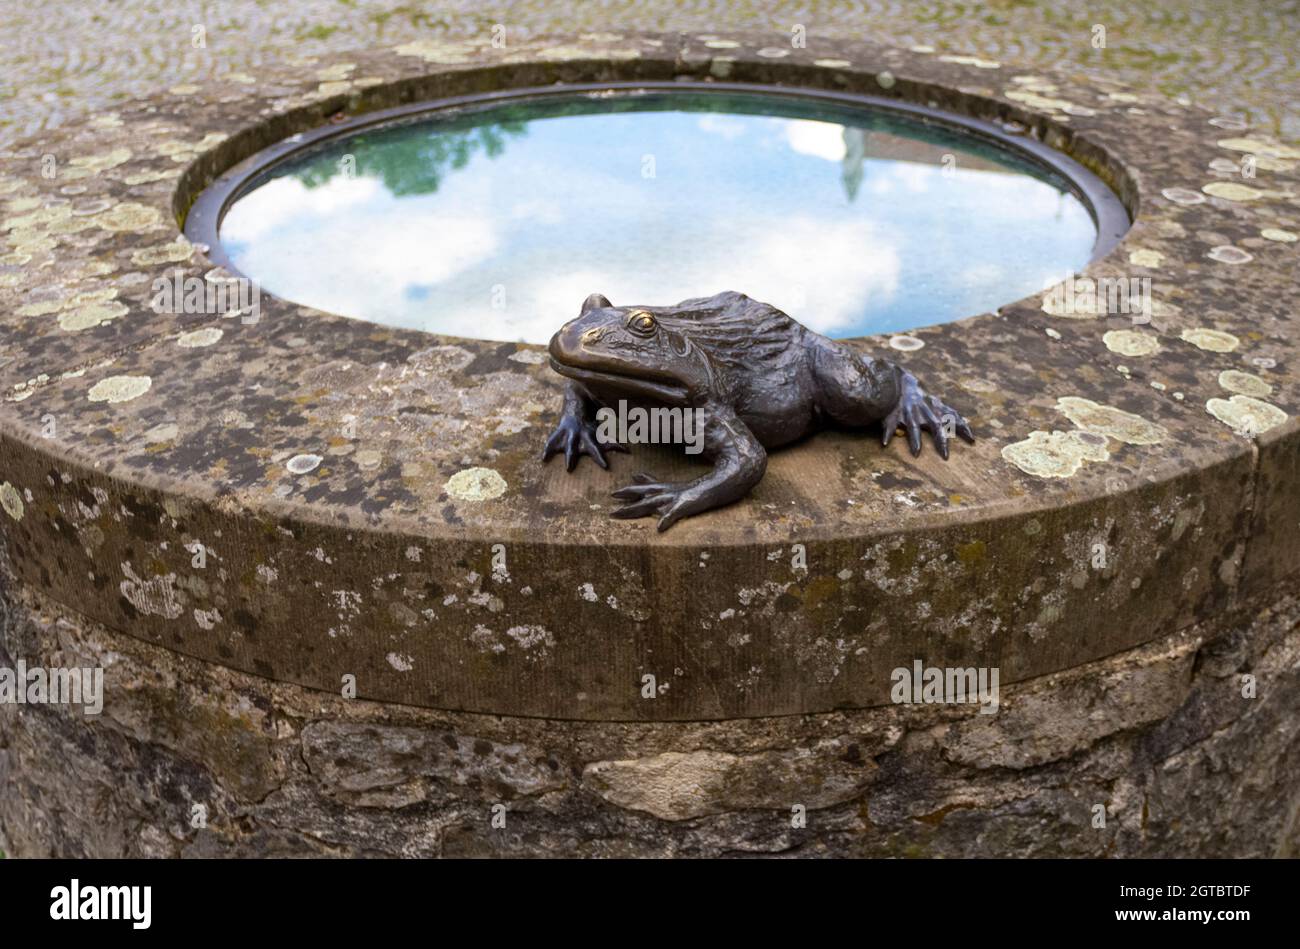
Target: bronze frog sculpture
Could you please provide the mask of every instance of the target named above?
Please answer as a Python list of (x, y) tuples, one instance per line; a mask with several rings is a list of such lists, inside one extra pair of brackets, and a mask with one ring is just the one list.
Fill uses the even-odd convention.
[(664, 483), (645, 473), (634, 475), (634, 483), (612, 493), (627, 504), (611, 513), (616, 518), (636, 518), (658, 514), (660, 532), (686, 517), (732, 502), (745, 495), (764, 475), (768, 449), (785, 445), (830, 423), (856, 427), (883, 421), (882, 445), (887, 446), (900, 424), (905, 428), (913, 456), (921, 452), (922, 430), (929, 430), (943, 459), (948, 457), (950, 434), (974, 442), (968, 422), (940, 400), (926, 393), (911, 373), (890, 362), (872, 359), (844, 343), (818, 335), (774, 307), (730, 291), (665, 307), (616, 307), (598, 293), (587, 297), (578, 317), (563, 326), (549, 342), (550, 366), (570, 380), (565, 390), (562, 419), (544, 447), (543, 462), (563, 450), (570, 472), (584, 453), (608, 469), (605, 450), (627, 451), (621, 443), (598, 441), (595, 415), (603, 405), (666, 406), (704, 411), (703, 453), (714, 465), (713, 471), (686, 483)]

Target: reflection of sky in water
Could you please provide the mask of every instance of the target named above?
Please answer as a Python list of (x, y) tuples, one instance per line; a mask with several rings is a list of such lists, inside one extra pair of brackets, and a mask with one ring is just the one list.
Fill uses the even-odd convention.
[[(602, 292), (617, 304), (663, 305), (732, 288), (774, 304), (812, 328), (836, 337), (891, 332), (970, 316), (1032, 293), (1087, 261), (1096, 234), (1081, 202), (1011, 157), (948, 132), (877, 114), (755, 97), (674, 93), (630, 100), (574, 100), (498, 108), (450, 122), (421, 121), (332, 143), (280, 169), (232, 206), (221, 226), (221, 240), (238, 268), (281, 298), (380, 323), (472, 337), (545, 342), (591, 292)], [(354, 177), (339, 171), (344, 154), (356, 156)], [(756, 108), (797, 117), (746, 114)], [(653, 155), (653, 178), (642, 173)]]

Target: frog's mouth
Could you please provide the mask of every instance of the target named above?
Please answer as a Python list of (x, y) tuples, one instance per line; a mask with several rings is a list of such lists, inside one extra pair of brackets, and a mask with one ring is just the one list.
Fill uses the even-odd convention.
[(688, 391), (684, 386), (667, 381), (667, 377), (658, 379), (627, 375), (565, 365), (550, 357), (550, 364), (553, 370), (562, 375), (598, 388), (616, 390), (629, 396), (670, 403), (683, 403), (687, 401)]

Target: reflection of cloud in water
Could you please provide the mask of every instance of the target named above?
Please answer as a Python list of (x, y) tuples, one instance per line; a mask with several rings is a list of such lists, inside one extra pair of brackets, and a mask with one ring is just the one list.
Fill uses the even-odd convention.
[(786, 140), (792, 150), (798, 153), (812, 156), (835, 162), (841, 162), (846, 156), (846, 144), (844, 138), (844, 126), (825, 122), (806, 120), (791, 120), (784, 123)]
[(860, 316), (864, 299), (887, 303), (898, 290), (900, 259), (893, 247), (881, 240), (876, 228), (869, 221), (827, 223), (811, 218), (747, 219), (755, 234), (738, 253), (725, 241), (674, 256), (675, 266), (668, 274), (626, 258), (602, 268), (586, 267), (570, 271), (547, 267), (528, 267), (508, 288), (506, 312), (492, 310), (485, 295), (482, 303), (437, 308), (438, 331), (459, 335), (478, 335), (486, 321), (508, 324), (501, 336), (543, 342), (565, 321), (577, 315), (579, 303), (591, 292), (602, 292), (617, 305), (668, 305), (689, 297), (708, 296), (725, 289), (739, 289), (756, 299), (773, 304), (816, 331), (831, 333), (850, 327)]
[[(499, 243), (492, 224), (481, 212), (404, 209), (402, 214), (391, 213), (395, 200), (372, 179), (340, 177), (310, 190), (293, 178), (278, 178), (239, 202), (222, 224), (222, 240), (234, 249), (240, 243), (270, 237), (283, 247), (281, 253), (264, 256), (254, 274), (259, 284), (276, 295), (325, 310), (384, 322), (410, 305), (407, 296), (411, 287), (444, 282), (494, 254)], [(332, 213), (349, 206), (346, 228), (330, 221)]]
[(926, 193), (931, 187), (945, 182), (941, 176), (941, 169), (926, 164), (905, 162), (869, 162), (870, 174), (869, 192), (877, 195), (890, 194), (901, 190), (913, 195)]
[(349, 207), (359, 209), (387, 194), (381, 182), (374, 178), (337, 176), (327, 183), (309, 188), (294, 177), (276, 178), (236, 201), (222, 220), (221, 236), (224, 243), (251, 243), (283, 228), (286, 222), (299, 215), (310, 214), (324, 217)]
[(702, 131), (720, 136), (728, 140), (733, 140), (745, 134), (747, 125), (739, 119), (721, 114), (706, 113), (700, 116), (697, 121), (697, 127)]
[[(731, 239), (714, 239), (691, 246), (686, 254), (674, 244), (662, 244), (657, 252), (593, 254), (595, 266), (579, 266), (547, 256), (548, 246), (523, 248), (522, 253), (543, 255), (532, 267), (516, 259), (496, 273), (490, 264), (502, 245), (479, 188), (445, 194), (439, 203), (393, 198), (372, 179), (339, 177), (309, 190), (291, 176), (271, 181), (239, 202), (223, 222), (222, 237), (233, 250), (245, 242), (272, 239), (283, 251), (264, 258), (256, 273), (261, 286), (280, 296), (328, 311), (455, 335), (480, 336), (488, 326), (492, 337), (544, 342), (590, 292), (602, 292), (621, 304), (665, 305), (734, 288), (786, 310), (814, 330), (831, 333), (849, 327), (860, 316), (865, 299), (886, 304), (897, 292), (900, 262), (898, 253), (866, 219), (829, 222), (813, 217), (749, 214), (730, 222), (712, 222), (712, 234), (732, 230)], [(565, 190), (584, 186), (569, 182), (558, 195), (512, 202), (508, 216), (529, 226), (564, 225)], [(620, 194), (620, 218), (658, 210), (654, 189), (610, 183)], [(493, 309), (493, 286), (504, 287), (506, 307)], [(333, 226), (331, 216), (346, 208), (347, 227)], [(466, 272), (477, 267), (478, 285), (470, 289)]]
[(998, 264), (986, 263), (964, 269), (958, 275), (960, 282), (969, 286), (979, 286), (1005, 279), (1006, 274), (1004, 268)]
[(977, 213), (989, 218), (996, 216), (997, 220), (1053, 218), (1075, 213), (1087, 219), (1087, 212), (1076, 200), (1048, 184), (1007, 172), (957, 167), (946, 174), (941, 166), (913, 162), (875, 161), (868, 159), (866, 163), (869, 176), (867, 190), (877, 196), (894, 195), (901, 191), (911, 195), (936, 195), (951, 203), (948, 207), (955, 213)]

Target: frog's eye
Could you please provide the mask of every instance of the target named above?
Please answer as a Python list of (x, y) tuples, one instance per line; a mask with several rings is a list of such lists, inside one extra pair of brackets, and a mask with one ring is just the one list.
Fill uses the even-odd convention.
[(629, 328), (640, 335), (649, 335), (655, 331), (657, 324), (653, 316), (645, 311), (636, 311), (629, 315), (627, 323)]

